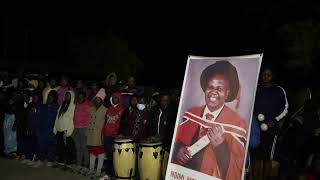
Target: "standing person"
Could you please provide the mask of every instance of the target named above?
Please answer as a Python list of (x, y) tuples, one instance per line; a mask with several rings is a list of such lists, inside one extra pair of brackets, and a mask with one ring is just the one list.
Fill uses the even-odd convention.
[(277, 141), (277, 136), (279, 132), (280, 128), (279, 121), (287, 114), (288, 110), (288, 104), (285, 92), (283, 88), (277, 85), (273, 81), (273, 73), (270, 68), (265, 68), (262, 72), (261, 77), (262, 83), (258, 85), (255, 99), (254, 112), (254, 117), (262, 116), (263, 114), (264, 119), (260, 124), (267, 128), (261, 129), (261, 142), (259, 147), (254, 150), (254, 154), (253, 156), (254, 160), (253, 164), (254, 172), (255, 179), (268, 179), (271, 172), (271, 160), (273, 157), (273, 151), (272, 150)]
[(66, 164), (70, 168), (72, 163), (73, 147), (73, 141), (71, 137), (72, 134), (74, 130), (74, 120), (73, 122), (74, 116), (75, 107), (74, 100), (74, 95), (73, 91), (67, 91), (65, 94), (63, 101), (59, 108), (57, 116), (54, 127), (54, 134), (56, 134), (57, 142), (57, 143), (58, 165), (62, 165)]
[(124, 110), (122, 98), (121, 94), (118, 92), (114, 92), (116, 93), (113, 93), (109, 100), (111, 105), (107, 110), (105, 117), (105, 123), (103, 129), (104, 140), (104, 144), (106, 149), (107, 160), (107, 170), (109, 170), (113, 167), (112, 164), (112, 152), (113, 152), (112, 148), (112, 144), (114, 139), (119, 133), (121, 118)]
[(23, 160), (25, 159), (26, 151), (25, 139), (27, 135), (27, 121), (28, 105), (31, 101), (30, 93), (32, 93), (28, 90), (27, 89), (23, 90), (22, 94), (18, 95), (17, 96), (14, 101), (15, 101), (15, 119), (14, 128), (16, 128), (17, 134), (17, 141), (18, 145), (17, 154), (17, 160)]
[(61, 87), (56, 84), (56, 79), (54, 77), (50, 77), (49, 82), (48, 81), (47, 85), (42, 92), (43, 98), (43, 104), (46, 104), (47, 102), (48, 95), (51, 90), (59, 91), (57, 90)]
[[(127, 129), (125, 133), (124, 132), (125, 135), (134, 137), (134, 139), (138, 142), (142, 139), (146, 137), (146, 126), (148, 118), (148, 113), (146, 107), (146, 101), (144, 97), (140, 97), (136, 100), (138, 101), (135, 107), (133, 107), (131, 111), (129, 113), (127, 119), (127, 123), (121, 125), (123, 126)], [(121, 128), (122, 129), (124, 127), (121, 127)]]
[(171, 149), (168, 147), (170, 147), (173, 135), (176, 117), (176, 107), (170, 102), (170, 98), (169, 94), (165, 93), (161, 93), (160, 96), (159, 105), (154, 106), (150, 111), (150, 114), (148, 123), (147, 128), (148, 132), (148, 136), (160, 136), (164, 138), (164, 145), (166, 149)]
[(87, 100), (86, 93), (82, 91), (80, 91), (78, 96), (78, 100), (76, 105), (74, 117), (74, 125), (75, 129), (73, 135), (73, 139), (75, 144), (76, 150), (76, 163), (77, 167), (74, 170), (77, 172), (83, 171), (87, 171), (87, 168), (89, 164), (89, 155), (87, 147), (86, 148), (87, 142), (87, 130), (89, 118), (89, 113), (91, 106), (91, 104), (89, 100)]
[(62, 104), (64, 100), (65, 93), (71, 90), (72, 90), (72, 88), (69, 83), (69, 79), (65, 76), (64, 75), (61, 79), (61, 84), (60, 82), (61, 87), (59, 88), (57, 92), (58, 92), (58, 101), (59, 105), (63, 105)]
[[(200, 78), (200, 84), (203, 91), (205, 104), (200, 106), (189, 108), (184, 114), (184, 120), (178, 127), (172, 157), (172, 163), (221, 179), (230, 180), (237, 179), (241, 179), (242, 170), (245, 153), (245, 147), (247, 132), (247, 126), (246, 121), (238, 114), (226, 105), (226, 103), (235, 100), (239, 91), (240, 84), (237, 70), (229, 61), (216, 61), (215, 63), (208, 66), (202, 71)], [(206, 138), (210, 141), (204, 148), (191, 156), (190, 152), (187, 148), (202, 138)]]
[[(4, 117), (5, 113), (6, 105), (7, 100), (5, 94), (2, 89), (2, 87), (1, 87), (0, 88), (0, 154), (1, 156), (4, 150), (4, 138), (3, 129)], [(0, 87), (1, 85), (0, 83)]]
[(57, 91), (53, 90), (52, 90), (48, 93), (47, 102), (47, 103), (40, 106), (40, 117), (38, 120), (36, 128), (36, 135), (38, 146), (38, 151), (36, 157), (36, 162), (33, 167), (38, 168), (36, 167), (42, 166), (44, 161), (47, 160), (47, 165), (46, 163), (47, 168), (52, 166), (54, 161), (55, 161), (55, 148), (56, 150), (55, 141), (55, 136), (53, 132), (54, 126), (58, 111), (59, 105), (57, 102), (58, 98)]
[(25, 143), (26, 158), (20, 163), (25, 163), (29, 165), (33, 165), (34, 164), (33, 159), (37, 152), (37, 146), (38, 148), (36, 133), (37, 124), (39, 123), (40, 115), (40, 108), (42, 104), (41, 93), (36, 92), (32, 92), (32, 101), (29, 105), (28, 109), (27, 124), (26, 134)]
[(135, 95), (131, 95), (130, 100), (129, 106), (125, 109), (121, 118), (120, 127), (120, 131), (119, 129), (120, 134), (127, 135), (129, 134), (128, 131), (129, 133), (128, 129), (129, 117), (133, 115), (130, 115), (135, 112), (137, 108), (138, 100), (138, 96), (134, 94)]
[(3, 127), (4, 139), (4, 154), (10, 158), (15, 158), (17, 149), (16, 129), (15, 127), (14, 129), (15, 115), (15, 107), (13, 103), (13, 99), (11, 97), (8, 103), (6, 103), (6, 107), (4, 117)]
[[(105, 120), (105, 115), (107, 110), (103, 103), (106, 96), (105, 91), (102, 87), (96, 95), (93, 101), (93, 107), (91, 107), (89, 114), (89, 121), (87, 131), (87, 143), (88, 149), (90, 156), (89, 172), (86, 174), (89, 176), (95, 175), (93, 176), (98, 177), (101, 175), (101, 171), (103, 164), (105, 156), (105, 149), (103, 144), (102, 135), (102, 131)], [(96, 173), (94, 173), (96, 158), (98, 158), (98, 163)]]

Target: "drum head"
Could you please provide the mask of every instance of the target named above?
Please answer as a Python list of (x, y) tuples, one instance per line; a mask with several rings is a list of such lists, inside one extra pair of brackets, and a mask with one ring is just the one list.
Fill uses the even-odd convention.
[(152, 146), (157, 145), (162, 145), (162, 140), (163, 138), (159, 136), (154, 136), (152, 137), (151, 137), (141, 140), (139, 144), (142, 145)]
[(114, 143), (133, 143), (134, 141), (133, 137), (128, 136), (124, 136), (120, 135), (121, 136), (117, 136), (114, 140)]

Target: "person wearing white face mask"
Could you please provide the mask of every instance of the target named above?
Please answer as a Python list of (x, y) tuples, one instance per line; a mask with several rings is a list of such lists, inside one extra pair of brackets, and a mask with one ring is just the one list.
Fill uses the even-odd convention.
[(136, 105), (128, 116), (127, 119), (127, 124), (123, 124), (123, 126), (127, 127), (127, 129), (125, 133), (125, 135), (129, 136), (133, 136), (135, 140), (139, 141), (140, 140), (147, 136), (146, 135), (145, 131), (148, 117), (148, 112), (146, 108), (146, 104), (145, 99), (144, 97), (138, 97), (138, 101), (137, 105)]

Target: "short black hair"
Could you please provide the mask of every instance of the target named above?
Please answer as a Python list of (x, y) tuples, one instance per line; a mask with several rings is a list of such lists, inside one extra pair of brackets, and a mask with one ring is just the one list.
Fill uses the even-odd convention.
[(48, 95), (48, 97), (51, 96), (53, 97), (55, 104), (57, 102), (58, 98), (58, 94), (56, 90), (51, 90)]
[(237, 71), (235, 67), (228, 61), (222, 61), (217, 61), (213, 64), (210, 65), (203, 70), (201, 75), (200, 78), (200, 84), (203, 91), (207, 88), (208, 81), (212, 78), (217, 75), (221, 75), (225, 77), (229, 82), (229, 88), (230, 92), (226, 102), (229, 102), (233, 101), (236, 97), (238, 93), (240, 85)]

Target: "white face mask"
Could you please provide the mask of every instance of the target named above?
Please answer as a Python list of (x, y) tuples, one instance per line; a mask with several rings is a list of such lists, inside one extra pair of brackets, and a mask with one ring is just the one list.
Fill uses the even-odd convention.
[(144, 105), (146, 104), (137, 104), (138, 111), (139, 110), (141, 111), (144, 110), (146, 106)]

